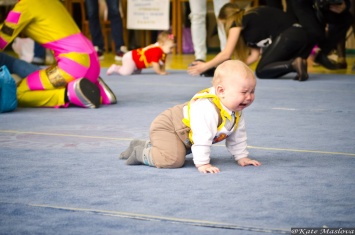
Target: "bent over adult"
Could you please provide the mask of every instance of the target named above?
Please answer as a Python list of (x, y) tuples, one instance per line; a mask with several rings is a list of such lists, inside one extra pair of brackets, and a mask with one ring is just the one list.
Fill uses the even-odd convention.
[(66, 107), (71, 103), (81, 107), (94, 108), (99, 107), (100, 103), (105, 104), (115, 103), (116, 99), (114, 95), (107, 85), (99, 78), (100, 66), (96, 52), (91, 42), (83, 35), (78, 27), (61, 2), (57, 0), (20, 0), (8, 14), (0, 31), (0, 50), (2, 50), (21, 32), (34, 40), (46, 48), (52, 50), (57, 63), (44, 69), (36, 71), (31, 74), (21, 81), (17, 88), (17, 98), (20, 106), (31, 107)]
[(307, 60), (308, 55), (305, 47), (307, 44), (307, 36), (301, 25), (297, 23), (295, 19), (278, 9), (266, 6), (261, 6), (247, 10), (241, 9), (236, 3), (227, 3), (221, 9), (218, 18), (224, 25), (227, 36), (227, 43), (225, 48), (211, 60), (205, 63), (201, 62), (195, 62), (188, 68), (188, 72), (193, 75), (197, 75), (216, 66), (222, 62), (229, 59), (234, 55), (249, 65), (260, 59), (256, 69), (256, 74), (258, 78), (277, 78), (291, 72), (297, 72), (296, 80), (303, 81), (308, 79), (307, 66)]

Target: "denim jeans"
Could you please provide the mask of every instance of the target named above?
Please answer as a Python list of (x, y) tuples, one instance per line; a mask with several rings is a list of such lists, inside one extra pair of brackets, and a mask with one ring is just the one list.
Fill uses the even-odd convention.
[[(199, 59), (206, 60), (206, 56), (207, 50), (206, 42), (207, 38), (206, 26), (207, 0), (191, 0), (189, 1), (191, 12), (190, 16), (191, 24), (191, 30), (192, 38), (195, 54), (195, 59)], [(226, 41), (226, 35), (222, 23), (217, 21), (217, 26), (220, 44), (221, 51), (225, 47)], [(229, 0), (213, 0), (214, 8), (214, 12), (217, 19), (220, 10), (223, 5), (229, 2)]]
[(44, 59), (44, 61), (46, 56), (46, 52), (45, 48), (41, 45), (39, 43), (35, 42), (34, 47), (34, 57), (37, 58)]
[(0, 65), (6, 65), (6, 66), (11, 74), (16, 74), (22, 78), (24, 78), (28, 76), (30, 74), (38, 70), (40, 70), (40, 67), (37, 66), (29, 63), (23, 60), (21, 60), (6, 54), (2, 52), (0, 52)]
[[(92, 39), (93, 44), (99, 48), (100, 50), (104, 50), (104, 42), (102, 32), (99, 15), (99, 9), (98, 0), (85, 0), (87, 15), (89, 23), (89, 27)], [(119, 0), (106, 0), (108, 12), (108, 18), (110, 21), (112, 38), (115, 44), (116, 51), (120, 51), (120, 47), (124, 45), (123, 36), (123, 32), (122, 19), (118, 8), (119, 4)]]

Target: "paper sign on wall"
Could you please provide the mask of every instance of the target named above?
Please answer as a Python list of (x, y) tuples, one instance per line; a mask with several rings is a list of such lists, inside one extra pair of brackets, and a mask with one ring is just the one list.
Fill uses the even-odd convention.
[(127, 29), (156, 30), (169, 30), (169, 6), (170, 0), (127, 0)]

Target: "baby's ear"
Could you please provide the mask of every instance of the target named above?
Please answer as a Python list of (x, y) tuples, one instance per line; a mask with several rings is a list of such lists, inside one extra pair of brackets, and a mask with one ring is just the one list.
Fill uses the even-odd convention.
[(222, 95), (224, 93), (224, 89), (222, 85), (217, 85), (217, 87), (215, 89), (217, 95)]

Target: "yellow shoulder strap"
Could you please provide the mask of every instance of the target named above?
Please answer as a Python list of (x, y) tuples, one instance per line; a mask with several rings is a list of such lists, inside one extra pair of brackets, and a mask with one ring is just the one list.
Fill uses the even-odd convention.
[(149, 68), (149, 64), (146, 57), (145, 52), (148, 49), (153, 47), (155, 46), (150, 45), (144, 48), (141, 48), (137, 49), (137, 53), (140, 57), (139, 56), (139, 61), (143, 61), (143, 62), (147, 68), (148, 66)]
[[(224, 109), (223, 108), (220, 102), (220, 101), (216, 95), (208, 93), (210, 89), (206, 89), (197, 93), (188, 103), (187, 118), (183, 118), (182, 122), (188, 127), (192, 127), (190, 125), (190, 109), (191, 103), (198, 99), (205, 98), (210, 99), (215, 106), (218, 112), (219, 118), (217, 131), (221, 130), (225, 124), (226, 120), (227, 119), (231, 121), (232, 121), (232, 118), (230, 114)], [(238, 127), (240, 116), (239, 112), (238, 111), (235, 115), (235, 124), (234, 129), (235, 131)], [(192, 133), (191, 129), (190, 128), (189, 134), (189, 138), (192, 144), (193, 144)], [(219, 121), (221, 117), (222, 121)]]
[(139, 48), (138, 50), (137, 48), (137, 53), (139, 56), (139, 61), (143, 61), (143, 62), (147, 68), (148, 66), (148, 65), (145, 54), (144, 55), (144, 50), (143, 48)]
[[(224, 109), (223, 108), (217, 96), (213, 94), (207, 93), (209, 90), (210, 89), (205, 89), (196, 94), (190, 101), (188, 104), (187, 118), (183, 118), (183, 122), (186, 126), (190, 127), (190, 108), (191, 102), (193, 102), (198, 99), (201, 99), (206, 98), (210, 99), (215, 106), (216, 106), (219, 111), (219, 114), (222, 119), (222, 121), (220, 125), (218, 126), (218, 130), (220, 130), (224, 125), (226, 121), (226, 118), (231, 121), (232, 119), (231, 115)], [(236, 115), (236, 124), (238, 120), (239, 122), (239, 115)]]

